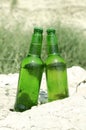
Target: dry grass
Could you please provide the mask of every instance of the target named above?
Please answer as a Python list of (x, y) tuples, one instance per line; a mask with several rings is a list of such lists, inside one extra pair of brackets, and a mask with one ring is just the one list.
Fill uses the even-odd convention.
[[(16, 24), (15, 27), (12, 28), (8, 30), (3, 26), (0, 27), (0, 73), (14, 73), (19, 71), (20, 64), (22, 59), (28, 54), (29, 47), (31, 40), (32, 30), (29, 29), (28, 31), (22, 30), (22, 25), (23, 27), (22, 21), (20, 24)], [(64, 58), (66, 59), (67, 65), (69, 67), (73, 66), (74, 65), (78, 65), (82, 67), (86, 68), (86, 42), (85, 44), (86, 38), (81, 31), (77, 29), (71, 28), (64, 26), (60, 26), (60, 24), (58, 24), (54, 26), (57, 32), (57, 36), (58, 40), (59, 51)], [(46, 33), (44, 32), (43, 46), (42, 51), (42, 59), (45, 60), (46, 56), (47, 58), (46, 45)]]

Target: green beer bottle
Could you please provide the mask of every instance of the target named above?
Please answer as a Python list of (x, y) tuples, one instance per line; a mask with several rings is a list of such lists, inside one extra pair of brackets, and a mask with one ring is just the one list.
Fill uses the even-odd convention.
[(38, 98), (40, 86), (43, 70), (43, 63), (40, 57), (41, 53), (42, 39), (43, 38), (42, 34), (43, 30), (40, 28), (34, 28), (34, 32), (32, 36), (32, 39), (30, 47), (28, 56), (24, 58), (21, 64), (19, 76), (18, 86), (17, 90), (16, 101), (14, 107), (15, 111), (19, 111), (21, 112), (31, 108), (32, 106), (37, 105), (38, 101)]
[(68, 97), (68, 92), (67, 77), (66, 64), (63, 58), (59, 55), (58, 50), (57, 40), (56, 36), (55, 31), (54, 29), (48, 29), (47, 32), (47, 44), (48, 52), (48, 56), (45, 62), (45, 66), (46, 78), (47, 85), (48, 95), (48, 101), (54, 101), (52, 100), (62, 99), (66, 97)]

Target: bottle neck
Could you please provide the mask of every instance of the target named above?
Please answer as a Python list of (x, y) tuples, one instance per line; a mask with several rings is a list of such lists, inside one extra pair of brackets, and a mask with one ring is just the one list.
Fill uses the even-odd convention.
[(29, 51), (29, 55), (32, 55), (40, 57), (41, 53), (42, 41), (42, 34), (40, 33), (35, 33), (32, 35), (32, 39)]
[(53, 55), (58, 54), (58, 46), (53, 44), (52, 45), (48, 45), (48, 55)]
[(50, 33), (52, 34), (48, 34), (47, 37), (47, 43), (48, 51), (48, 55), (51, 55), (58, 54), (58, 48), (57, 41), (56, 37), (54, 33)]

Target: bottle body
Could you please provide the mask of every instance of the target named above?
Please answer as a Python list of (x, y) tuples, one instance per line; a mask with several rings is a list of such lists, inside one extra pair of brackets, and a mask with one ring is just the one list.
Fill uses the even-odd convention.
[(66, 64), (64, 60), (60, 55), (58, 52), (57, 39), (55, 34), (55, 30), (49, 29), (47, 32), (47, 44), (48, 52), (48, 56), (45, 62), (45, 66), (46, 78), (47, 85), (48, 95), (48, 101), (51, 101), (64, 98), (67, 97), (68, 97), (68, 90), (67, 77), (67, 73)]
[(67, 80), (67, 76), (66, 65), (63, 59), (58, 55), (53, 55), (49, 57), (48, 57), (46, 61), (46, 79), (47, 83), (48, 95), (48, 101), (54, 101), (52, 100), (62, 99), (66, 97), (68, 97), (68, 89)]
[[(36, 34), (33, 34), (32, 42), (30, 46), (29, 53), (29, 55), (23, 59), (22, 63), (21, 64), (19, 76), (19, 78), (17, 90), (16, 101), (14, 107), (15, 111), (19, 111), (21, 112), (31, 108), (33, 106), (37, 105), (38, 103), (38, 98), (39, 92), (41, 81), (43, 70), (43, 63), (40, 57), (41, 50), (42, 34), (37, 31)], [(38, 30), (37, 28), (36, 30)]]
[(43, 70), (43, 63), (40, 58), (36, 57), (33, 57), (29, 56), (25, 58), (22, 62), (19, 76), (18, 88), (17, 93), (16, 101), (15, 106), (15, 110), (17, 111), (21, 111), (21, 112), (25, 110), (29, 109), (33, 106), (37, 105), (38, 101), (38, 98), (40, 86)]

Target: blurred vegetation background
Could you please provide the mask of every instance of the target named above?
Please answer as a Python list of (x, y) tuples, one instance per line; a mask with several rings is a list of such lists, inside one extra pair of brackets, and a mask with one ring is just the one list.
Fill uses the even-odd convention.
[[(14, 73), (19, 71), (20, 64), (22, 60), (28, 53), (29, 47), (31, 40), (32, 32), (24, 32), (21, 30), (21, 26), (18, 25), (12, 32), (8, 30), (7, 31), (4, 27), (0, 28), (0, 73)], [(80, 30), (75, 30), (71, 28), (66, 27), (62, 27), (57, 25), (56, 27), (58, 42), (59, 51), (61, 54), (65, 59), (67, 63), (67, 67), (70, 67), (74, 65), (78, 65), (86, 69), (86, 37), (78, 31)], [(46, 33), (44, 33), (44, 36), (42, 50), (42, 59), (45, 60), (47, 56), (46, 47)]]
[[(24, 25), (24, 21), (18, 22), (18, 20), (13, 28), (12, 25), (8, 26), (6, 26), (7, 24), (6, 18), (2, 18), (2, 21), (0, 27), (0, 73), (14, 73), (19, 72), (20, 64), (23, 58), (28, 54), (29, 46), (31, 42), (31, 39), (33, 28), (32, 29), (28, 28), (27, 30), (22, 29), (23, 25)], [(58, 39), (58, 45), (60, 54), (61, 54), (66, 61), (67, 63), (67, 67), (72, 67), (70, 66), (78, 65), (86, 69), (86, 34), (85, 36), (83, 32), (82, 34), (80, 29), (77, 29), (70, 26), (65, 26), (60, 24), (60, 22), (56, 22), (58, 23), (53, 24), (53, 26), (56, 30), (56, 34)], [(44, 29), (44, 34), (42, 50), (42, 57), (43, 61), (45, 60), (47, 56), (46, 47), (46, 29), (51, 26), (49, 25), (50, 26), (45, 25), (47, 26)], [(11, 9), (13, 9), (17, 2), (17, 0), (13, 0), (11, 4)], [(10, 22), (10, 19), (9, 20)]]

